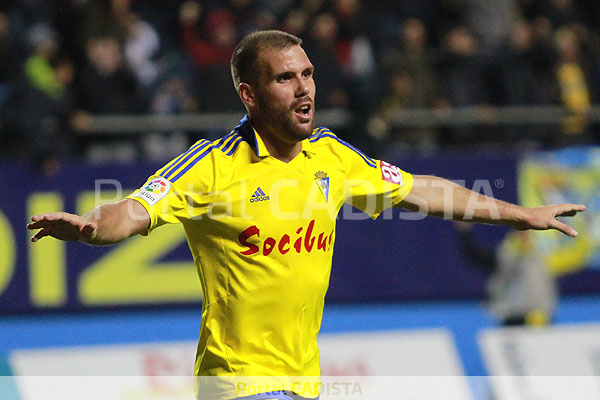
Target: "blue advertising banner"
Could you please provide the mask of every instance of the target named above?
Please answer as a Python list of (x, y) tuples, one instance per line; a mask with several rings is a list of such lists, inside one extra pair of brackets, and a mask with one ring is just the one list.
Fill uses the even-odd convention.
[[(25, 228), (31, 215), (53, 211), (85, 213), (101, 202), (118, 200), (140, 186), (161, 165), (123, 165), (95, 166), (72, 164), (63, 166), (56, 176), (47, 177), (16, 163), (3, 163), (0, 172), (0, 313), (16, 313), (46, 311), (73, 311), (103, 308), (179, 304), (200, 304), (202, 293), (183, 230), (179, 225), (163, 226), (147, 237), (134, 237), (116, 246), (94, 247), (79, 243), (66, 243), (47, 238), (33, 244), (28, 240), (32, 233)], [(461, 252), (453, 223), (396, 210), (373, 221), (357, 215), (357, 210), (347, 209), (340, 213), (328, 301), (344, 301), (432, 300), (466, 298), (481, 298), (484, 294), (487, 275), (469, 263)], [(454, 180), (479, 192), (509, 201), (517, 200), (517, 158), (502, 156), (495, 157), (459, 156), (447, 155), (443, 157), (395, 160), (396, 166), (415, 174), (434, 174)], [(599, 269), (578, 269), (575, 277), (571, 273), (569, 291), (600, 291)], [(493, 249), (507, 231), (505, 227), (477, 226), (476, 231), (483, 244)]]

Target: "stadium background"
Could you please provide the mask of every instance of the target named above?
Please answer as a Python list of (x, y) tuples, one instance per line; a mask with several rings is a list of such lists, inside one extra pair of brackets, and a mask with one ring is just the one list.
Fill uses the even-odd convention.
[[(198, 2), (103, 0), (72, 1), (10, 0), (0, 4), (0, 238), (0, 372), (27, 375), (29, 370), (14, 367), (19, 351), (86, 346), (129, 344), (195, 341), (199, 324), (201, 295), (182, 231), (168, 228), (108, 249), (45, 240), (31, 246), (25, 224), (31, 214), (54, 210), (85, 212), (100, 200), (116, 199), (139, 186), (153, 171), (201, 137), (215, 138), (228, 132), (244, 114), (230, 82), (228, 63), (232, 47), (242, 35), (256, 28), (281, 28), (301, 36), (316, 68), (318, 121), (374, 157), (381, 157), (412, 173), (440, 175), (499, 198), (531, 206), (556, 201), (583, 202), (589, 211), (573, 220), (581, 236), (572, 241), (549, 232), (536, 234), (536, 247), (561, 267), (553, 270), (560, 285), (561, 299), (553, 326), (543, 332), (566, 326), (600, 331), (600, 269), (598, 192), (600, 187), (599, 111), (596, 106), (600, 92), (599, 5), (592, 1), (544, 0), (356, 1), (231, 0)], [(450, 353), (455, 350), (459, 368), (437, 374), (463, 373), (467, 376), (498, 374), (481, 339), (483, 331), (499, 325), (483, 304), (488, 275), (466, 259), (453, 223), (395, 212), (377, 221), (339, 221), (331, 283), (322, 331), (325, 337), (351, 331), (368, 348), (376, 342), (367, 332), (449, 332)], [(326, 369), (329, 375), (357, 375), (377, 372), (364, 367), (391, 355), (382, 353)], [(492, 249), (500, 244), (508, 231), (504, 228), (479, 226), (474, 230), (483, 245)], [(600, 374), (594, 354), (600, 354), (600, 342), (592, 340), (575, 361), (579, 365), (594, 365), (592, 375)], [(15, 380), (5, 379), (1, 388), (17, 397)], [(559, 333), (575, 346), (577, 333)], [(539, 375), (568, 373), (532, 368)], [(555, 343), (556, 354), (572, 351)], [(350, 348), (331, 355), (342, 360)], [(471, 385), (475, 398), (486, 397)], [(550, 356), (549, 365), (561, 364)]]

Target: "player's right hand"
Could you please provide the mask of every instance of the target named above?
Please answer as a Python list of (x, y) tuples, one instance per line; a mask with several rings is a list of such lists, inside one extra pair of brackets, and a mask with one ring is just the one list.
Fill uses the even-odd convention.
[(94, 238), (97, 233), (97, 227), (96, 223), (77, 215), (64, 212), (56, 212), (36, 215), (31, 218), (33, 222), (28, 224), (27, 229), (32, 230), (41, 229), (30, 239), (33, 243), (46, 236), (50, 236), (63, 241), (82, 241), (86, 242)]

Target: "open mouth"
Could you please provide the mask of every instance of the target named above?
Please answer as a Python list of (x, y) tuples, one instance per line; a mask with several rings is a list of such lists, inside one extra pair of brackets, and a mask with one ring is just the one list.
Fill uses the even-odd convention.
[(311, 116), (312, 107), (311, 104), (305, 104), (307, 103), (300, 105), (299, 107), (295, 109), (295, 113), (300, 119), (301, 120), (310, 120)]

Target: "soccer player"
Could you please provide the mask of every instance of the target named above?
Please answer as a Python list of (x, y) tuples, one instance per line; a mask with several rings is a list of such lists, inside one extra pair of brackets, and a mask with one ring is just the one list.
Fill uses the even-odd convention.
[[(113, 244), (137, 234), (145, 235), (166, 223), (182, 223), (196, 264), (204, 295), (201, 328), (194, 373), (199, 377), (197, 398), (207, 398), (212, 389), (223, 395), (218, 398), (277, 399), (314, 398), (318, 396), (309, 380), (320, 375), (317, 340), (330, 273), (337, 212), (344, 203), (350, 203), (375, 218), (387, 208), (400, 207), (441, 217), (512, 226), (518, 229), (557, 229), (571, 236), (578, 235), (573, 228), (558, 220), (557, 216), (573, 215), (585, 209), (584, 205), (566, 204), (527, 209), (483, 196), (443, 179), (431, 176), (413, 176), (386, 162), (372, 159), (325, 128), (314, 129), (315, 97), (314, 68), (301, 46), (300, 38), (278, 31), (262, 31), (247, 35), (235, 49), (231, 62), (232, 78), (248, 114), (232, 132), (217, 141), (200, 140), (187, 151), (160, 169), (138, 190), (122, 201), (101, 206), (83, 216), (59, 212), (33, 216), (28, 229), (39, 229), (32, 238), (34, 242), (46, 236), (98, 245)], [(219, 386), (209, 390), (210, 381), (201, 377), (220, 377)], [(273, 377), (296, 377), (288, 381), (274, 382)]]

